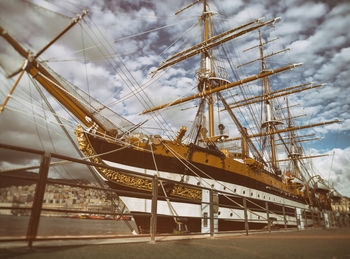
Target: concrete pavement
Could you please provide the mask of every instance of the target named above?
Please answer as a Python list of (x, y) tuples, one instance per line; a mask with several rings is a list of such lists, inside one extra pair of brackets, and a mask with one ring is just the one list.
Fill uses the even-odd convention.
[(248, 236), (240, 234), (221, 234), (212, 238), (200, 235), (188, 236), (157, 236), (157, 242), (153, 244), (149, 242), (149, 237), (138, 237), (126, 239), (120, 238), (116, 239), (100, 240), (61, 241), (49, 241), (35, 242), (33, 248), (22, 247), (26, 243), (0, 243), (0, 258), (96, 258), (100, 259), (105, 258), (186, 258), (194, 259), (213, 258), (219, 259), (226, 258), (319, 258), (339, 259), (342, 258), (350, 258), (350, 228), (340, 228), (336, 229), (310, 229), (298, 232), (296, 231), (281, 231), (269, 233), (252, 233)]

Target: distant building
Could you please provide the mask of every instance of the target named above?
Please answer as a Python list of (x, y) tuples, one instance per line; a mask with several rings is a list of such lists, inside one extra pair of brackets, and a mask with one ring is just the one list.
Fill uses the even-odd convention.
[[(79, 210), (92, 213), (97, 212), (115, 213), (116, 207), (120, 204), (117, 196), (110, 193), (110, 195), (105, 191), (88, 188), (89, 186), (93, 187), (97, 187), (97, 185), (89, 183), (88, 185), (84, 184), (87, 188), (74, 187), (66, 185), (56, 184), (47, 184), (43, 202), (43, 210), (41, 215), (46, 216), (57, 216), (70, 214), (72, 213), (67, 213), (47, 211), (44, 209), (76, 210)], [(26, 185), (13, 185), (0, 188), (0, 206), (5, 207), (12, 207), (13, 209), (1, 209), (0, 214), (28, 215), (30, 214), (30, 210), (14, 209), (16, 208), (31, 208), (33, 203), (36, 184), (28, 182)]]

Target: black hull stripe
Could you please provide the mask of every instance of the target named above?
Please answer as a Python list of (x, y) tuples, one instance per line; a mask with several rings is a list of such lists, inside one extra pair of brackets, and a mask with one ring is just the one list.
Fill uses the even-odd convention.
[[(197, 163), (191, 162), (197, 167), (209, 175), (216, 180), (238, 185), (279, 196), (280, 197), (299, 202), (305, 204), (305, 201), (299, 197), (292, 196), (274, 189), (273, 187), (269, 188), (267, 185), (249, 177), (225, 170)], [(153, 159), (150, 153), (128, 148), (105, 155), (101, 156), (102, 159), (113, 162), (122, 164), (151, 170), (155, 170)], [(157, 162), (158, 170), (176, 174), (193, 175), (177, 158), (160, 156), (161, 155), (154, 155)], [(91, 144), (97, 153), (104, 153), (121, 148), (123, 146), (113, 143), (109, 143), (97, 138), (88, 135)], [(203, 178), (208, 178), (208, 177), (196, 169), (191, 168)]]

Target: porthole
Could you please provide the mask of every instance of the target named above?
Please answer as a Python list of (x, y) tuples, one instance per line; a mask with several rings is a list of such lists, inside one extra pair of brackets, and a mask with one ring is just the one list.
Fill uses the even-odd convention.
[(257, 197), (260, 198), (260, 195), (258, 193)]
[(218, 211), (218, 215), (222, 214), (220, 213), (222, 212)]
[(197, 182), (197, 185), (200, 186), (200, 182)]
[(251, 193), (251, 196), (253, 196), (253, 193)]
[(242, 193), (245, 194), (245, 193), (244, 189)]
[(234, 190), (235, 194), (237, 190), (235, 188)]
[(230, 213), (230, 217), (234, 216), (233, 215), (233, 213)]

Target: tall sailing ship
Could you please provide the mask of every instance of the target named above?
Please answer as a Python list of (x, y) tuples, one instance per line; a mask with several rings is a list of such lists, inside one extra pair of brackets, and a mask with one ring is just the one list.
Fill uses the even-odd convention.
[[(149, 174), (176, 181), (177, 183), (160, 183), (159, 190), (162, 196), (183, 198), (181, 201), (160, 200), (158, 206), (161, 224), (160, 231), (168, 231), (183, 223), (181, 219), (187, 217), (186, 225), (189, 231), (208, 231), (204, 218), (208, 216), (208, 208), (199, 204), (209, 198), (207, 192), (194, 186), (210, 187), (215, 192), (223, 191), (228, 195), (219, 196), (220, 206), (216, 212), (216, 222), (219, 230), (230, 230), (239, 228), (244, 223), (243, 210), (236, 204), (242, 204), (243, 197), (249, 198), (248, 208), (257, 211), (249, 216), (257, 228), (266, 225), (259, 209), (269, 202), (276, 216), (282, 215), (282, 211), (297, 207), (301, 209), (316, 208), (330, 211), (329, 189), (325, 184), (315, 182), (304, 160), (312, 157), (305, 156), (301, 142), (314, 139), (305, 139), (311, 135), (298, 135), (299, 130), (340, 122), (336, 120), (309, 125), (297, 126), (291, 112), (292, 105), (288, 104), (288, 95), (321, 87), (323, 84), (304, 83), (277, 90), (272, 84), (271, 76), (287, 72), (302, 64), (294, 64), (272, 69), (268, 62), (271, 57), (288, 51), (288, 49), (266, 54), (266, 46), (277, 39), (263, 41), (263, 30), (276, 24), (279, 18), (269, 20), (257, 19), (232, 29), (216, 34), (212, 20), (214, 14), (206, 0), (198, 0), (175, 13), (179, 16), (194, 6), (202, 5), (200, 17), (201, 34), (198, 43), (171, 56), (162, 62), (152, 73), (152, 79), (157, 77), (172, 66), (179, 66), (189, 59), (196, 59), (200, 62), (194, 75), (196, 83), (194, 94), (142, 111), (145, 118), (143, 122), (135, 124), (124, 118), (54, 72), (39, 56), (72, 27), (83, 19), (87, 12), (72, 21), (70, 25), (36, 54), (23, 48), (4, 28), (0, 27), (0, 34), (25, 60), (22, 67), (10, 76), (19, 75), (19, 79), (26, 72), (55, 98), (81, 122), (75, 131), (82, 152), (93, 162), (112, 166), (117, 169), (95, 168), (109, 185), (117, 190), (120, 197), (129, 209), (139, 226), (147, 225), (150, 211), (150, 200), (149, 195), (152, 191), (151, 181), (140, 176), (132, 176), (125, 174), (127, 170)], [(175, 135), (170, 132), (147, 134), (143, 127), (150, 119), (159, 120), (163, 111), (178, 108), (182, 110), (189, 109), (193, 110), (193, 120), (189, 128), (182, 126)], [(246, 34), (256, 35), (255, 43), (243, 52), (257, 52), (257, 59), (235, 66), (227, 46)], [(253, 65), (259, 69), (257, 73), (244, 78), (239, 77), (238, 68)], [(248, 93), (247, 88), (250, 82), (260, 84), (258, 91)], [(196, 106), (184, 109), (181, 104), (190, 102)], [(286, 154), (283, 159), (278, 159), (282, 151)], [(193, 184), (193, 188), (183, 184)], [(136, 93), (141, 95), (142, 88)], [(289, 222), (290, 227), (296, 223)], [(1, 110), (5, 108), (6, 100)]]

